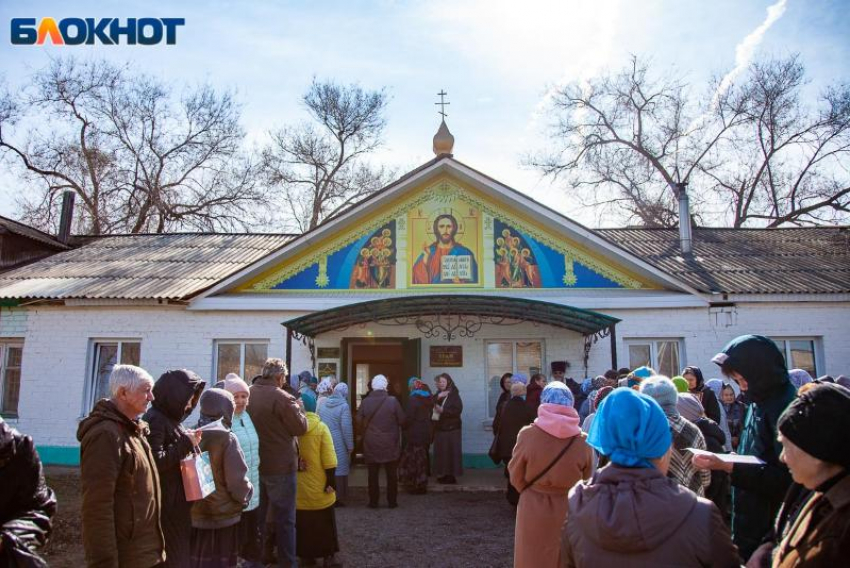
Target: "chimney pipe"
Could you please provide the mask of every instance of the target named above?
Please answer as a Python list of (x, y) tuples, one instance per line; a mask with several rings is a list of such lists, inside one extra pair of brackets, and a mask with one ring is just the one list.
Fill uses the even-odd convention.
[(675, 184), (679, 207), (679, 228), (681, 249), (683, 254), (688, 254), (692, 253), (692, 233), (691, 218), (689, 208), (689, 199), (687, 193), (687, 183), (683, 182), (679, 182)]
[(67, 244), (70, 237), (73, 218), (73, 213), (75, 197), (75, 193), (67, 189), (63, 194), (62, 205), (58, 238), (62, 243)]

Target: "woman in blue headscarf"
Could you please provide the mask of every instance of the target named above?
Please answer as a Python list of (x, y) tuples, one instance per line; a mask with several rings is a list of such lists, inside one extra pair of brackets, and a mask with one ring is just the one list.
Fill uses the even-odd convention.
[(671, 455), (672, 439), (667, 419), (660, 405), (650, 397), (627, 388), (617, 388), (603, 400), (592, 423), (588, 437), (588, 444), (610, 459), (611, 464), (599, 470), (590, 481), (577, 483), (569, 492), (568, 512), (561, 542), (563, 566), (575, 567), (590, 566), (668, 565), (673, 566), (738, 566), (740, 561), (728, 528), (716, 506), (666, 477)]
[(586, 442), (586, 436), (579, 427), (579, 416), (574, 407), (574, 395), (563, 382), (553, 381), (542, 389), (537, 415), (533, 423), (520, 430), (508, 467), (511, 484), (519, 493), (515, 533), (514, 566), (555, 567), (560, 566), (559, 553), (560, 528), (567, 512), (567, 491), (577, 482), (590, 476), (592, 463), (592, 451)]
[(429, 386), (417, 377), (411, 377), (408, 382), (409, 394), (406, 409), (406, 420), (404, 428), (404, 447), (399, 464), (399, 481), (411, 494), (425, 494), (427, 490), (429, 467), (429, 449), (432, 435), (431, 428), (431, 417), (433, 406), (432, 395)]

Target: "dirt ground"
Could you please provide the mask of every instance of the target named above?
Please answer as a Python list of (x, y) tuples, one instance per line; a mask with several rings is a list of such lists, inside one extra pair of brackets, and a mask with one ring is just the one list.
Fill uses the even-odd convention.
[[(347, 567), (506, 567), (512, 565), (514, 522), (513, 509), (507, 504), (502, 493), (494, 492), (430, 493), (426, 495), (400, 495), (398, 509), (387, 509), (383, 495), (381, 508), (375, 510), (366, 508), (367, 498), (365, 488), (351, 488), (348, 507), (336, 509), (341, 551), (340, 558)], [(53, 568), (77, 568), (85, 565), (82, 547), (79, 513), (78, 469), (50, 467), (47, 471), (48, 483), (58, 494), (59, 506), (52, 538), (44, 554), (49, 564)]]

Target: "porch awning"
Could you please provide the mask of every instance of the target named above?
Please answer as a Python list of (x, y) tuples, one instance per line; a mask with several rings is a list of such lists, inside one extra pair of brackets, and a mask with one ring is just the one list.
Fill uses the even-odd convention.
[(313, 313), (283, 322), (289, 331), (308, 337), (315, 337), (320, 334), (354, 325), (385, 320), (415, 323), (418, 318), (458, 316), (483, 316), (490, 320), (483, 323), (493, 323), (499, 318), (540, 323), (578, 332), (586, 336), (608, 329), (621, 321), (605, 314), (549, 302), (512, 297), (456, 294), (452, 295), (421, 295), (382, 299), (350, 304)]

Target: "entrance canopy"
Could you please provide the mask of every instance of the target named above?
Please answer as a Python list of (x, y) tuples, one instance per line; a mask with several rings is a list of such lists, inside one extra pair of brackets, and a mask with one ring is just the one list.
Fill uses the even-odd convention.
[[(309, 337), (358, 324), (383, 321), (395, 322), (399, 325), (412, 324), (421, 330), (440, 318), (474, 316), (478, 318), (477, 325), (484, 324), (505, 325), (508, 319), (523, 322), (536, 322), (574, 331), (588, 336), (613, 328), (619, 319), (600, 313), (543, 301), (501, 296), (459, 295), (416, 295), (350, 304), (314, 313), (284, 322), (290, 332)], [(462, 326), (459, 331), (461, 336), (466, 335)], [(451, 340), (453, 333), (445, 338)]]

